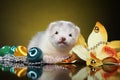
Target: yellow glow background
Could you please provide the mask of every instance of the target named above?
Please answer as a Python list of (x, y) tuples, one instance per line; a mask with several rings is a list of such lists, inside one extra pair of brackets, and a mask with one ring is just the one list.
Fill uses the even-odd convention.
[(4, 1), (0, 1), (0, 46), (7, 45), (11, 45), (9, 46), (16, 45), (20, 45), (27, 46), (28, 43), (32, 36), (39, 31), (45, 30), (50, 22), (58, 20), (66, 20), (71, 21), (80, 27), (81, 31), (81, 32), (86, 39), (92, 30), (96, 22), (96, 21), (100, 21), (106, 28), (108, 32), (109, 36), (109, 40), (116, 39), (118, 39), (119, 33), (120, 33), (117, 28), (119, 26), (117, 22), (118, 16), (116, 15), (120, 15), (116, 12), (118, 11), (118, 6), (108, 0), (110, 2), (108, 2), (104, 0), (63, 0), (2, 0)]

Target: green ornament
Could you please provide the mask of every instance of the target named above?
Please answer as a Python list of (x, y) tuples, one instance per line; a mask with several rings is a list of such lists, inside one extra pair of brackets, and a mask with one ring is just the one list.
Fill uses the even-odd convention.
[(4, 65), (0, 65), (0, 69), (3, 71), (10, 71), (10, 67), (6, 66), (8, 67), (2, 66)]
[(0, 56), (5, 56), (3, 55), (9, 54), (10, 48), (10, 46), (2, 46), (4, 47), (0, 48)]

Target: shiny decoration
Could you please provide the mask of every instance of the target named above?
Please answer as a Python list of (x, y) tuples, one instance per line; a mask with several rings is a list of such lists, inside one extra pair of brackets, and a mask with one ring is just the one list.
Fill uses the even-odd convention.
[(42, 75), (43, 69), (43, 67), (41, 66), (38, 68), (36, 68), (28, 67), (27, 72), (27, 76), (33, 80), (35, 80)]
[(18, 46), (15, 45), (11, 47), (9, 53), (13, 55), (14, 55), (14, 53), (16, 49)]
[(10, 72), (14, 74), (15, 72), (14, 67), (11, 67), (10, 70)]
[(75, 63), (82, 62), (82, 60), (78, 57), (80, 56), (78, 56), (74, 53), (72, 53), (69, 57), (65, 59), (60, 62), (56, 63), (57, 64), (58, 64), (61, 63), (59, 64), (64, 63)]
[(43, 59), (43, 55), (42, 51), (38, 48), (37, 47), (33, 47), (29, 49), (27, 57), (29, 62), (36, 62), (44, 60)]
[[(15, 50), (14, 52), (14, 56), (27, 56), (28, 49), (26, 47), (22, 46), (18, 46)], [(13, 48), (13, 50), (14, 50), (14, 49)]]
[[(108, 37), (107, 32), (105, 28), (100, 22), (96, 22), (96, 24), (88, 38), (87, 42), (87, 46), (86, 44), (83, 35), (81, 38), (81, 35), (76, 43), (76, 46), (73, 48), (71, 52), (76, 53), (82, 60), (86, 61), (86, 65), (88, 66), (92, 66), (95, 67), (100, 66), (104, 64), (112, 64), (114, 63), (114, 59), (112, 58), (115, 58), (115, 61), (116, 59), (118, 64), (120, 57), (118, 53), (120, 53), (120, 40), (116, 40), (108, 42)], [(109, 56), (109, 60), (107, 59)]]
[(27, 67), (23, 67), (25, 68), (14, 68), (14, 75), (15, 73), (18, 77), (22, 77), (26, 75), (27, 73)]
[(9, 54), (10, 48), (10, 46), (3, 46), (0, 50), (0, 56), (5, 56), (3, 55)]
[(9, 71), (11, 69), (9, 68), (11, 67), (7, 66), (0, 65), (0, 69), (3, 71)]

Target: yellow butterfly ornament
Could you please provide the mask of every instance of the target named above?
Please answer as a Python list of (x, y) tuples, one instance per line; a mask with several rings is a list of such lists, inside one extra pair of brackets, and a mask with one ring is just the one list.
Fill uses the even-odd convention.
[(103, 65), (104, 64), (108, 64), (108, 63), (110, 64), (115, 63), (119, 63), (120, 55), (120, 40), (116, 40), (108, 42), (108, 36), (107, 32), (105, 28), (100, 22), (96, 22), (96, 23), (95, 27), (94, 27), (92, 32), (90, 34), (88, 38), (87, 45), (86, 43), (83, 36), (81, 38), (81, 35), (77, 42), (75, 47), (72, 50), (72, 52), (77, 54), (82, 60), (86, 61), (86, 65), (90, 66), (94, 66), (94, 67)]

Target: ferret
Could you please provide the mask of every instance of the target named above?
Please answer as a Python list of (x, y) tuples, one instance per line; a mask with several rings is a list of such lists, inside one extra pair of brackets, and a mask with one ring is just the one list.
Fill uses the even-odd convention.
[(45, 31), (39, 32), (34, 36), (33, 37), (30, 41), (30, 43), (28, 45), (28, 49), (33, 48), (31, 47), (36, 47), (40, 48), (43, 52), (43, 60), (47, 63), (51, 63), (58, 62), (68, 57), (69, 55), (70, 50), (72, 49), (75, 44), (77, 40), (79, 35), (80, 35), (80, 28), (73, 23), (69, 21), (68, 21), (60, 20), (62, 21), (57, 21), (51, 22), (48, 26), (48, 27)]

